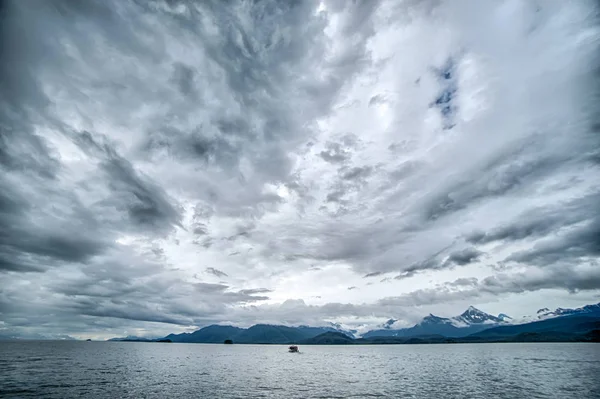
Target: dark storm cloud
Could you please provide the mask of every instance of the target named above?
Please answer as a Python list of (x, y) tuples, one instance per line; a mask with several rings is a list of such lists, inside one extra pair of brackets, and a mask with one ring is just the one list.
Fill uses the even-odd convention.
[[(52, 154), (44, 139), (31, 132), (27, 122), (28, 116), (25, 111), (17, 110), (18, 113), (8, 115), (4, 113), (9, 105), (5, 105), (4, 110), (0, 111), (0, 117), (3, 121), (11, 123), (11, 127), (3, 126), (1, 131), (0, 142), (0, 165), (7, 171), (28, 171), (41, 179), (50, 180), (54, 178), (59, 168), (59, 163)], [(21, 119), (18, 121), (10, 119), (15, 118)]]
[(506, 260), (528, 264), (545, 265), (563, 262), (573, 262), (583, 258), (595, 258), (600, 255), (600, 219), (596, 218), (583, 226), (578, 227), (567, 233), (561, 236), (547, 239), (537, 243), (530, 249), (519, 251), (512, 254)]
[(395, 280), (401, 280), (414, 276), (416, 273), (416, 271), (404, 271), (394, 277)]
[[(0, 270), (21, 271), (41, 271), (59, 261), (83, 261), (100, 252), (106, 244), (92, 233), (84, 232), (78, 235), (71, 234), (71, 229), (86, 226), (85, 220), (91, 220), (90, 213), (84, 210), (74, 197), (68, 194), (65, 199), (56, 188), (56, 176), (61, 167), (55, 152), (43, 137), (35, 133), (33, 124), (39, 113), (45, 113), (50, 101), (38, 86), (38, 79), (30, 66), (43, 59), (43, 47), (41, 43), (28, 39), (28, 18), (13, 2), (3, 2), (0, 12), (0, 58), (4, 60), (0, 64), (0, 175), (0, 223), (3, 227), (0, 236)], [(61, 204), (75, 208), (72, 212), (66, 211), (67, 215), (56, 212), (52, 216), (41, 211), (51, 200), (61, 200)], [(38, 198), (31, 195), (30, 187), (37, 187), (44, 197)], [(43, 201), (42, 206), (38, 206), (37, 200)], [(88, 226), (95, 227), (93, 223)]]
[[(45, 287), (54, 299), (37, 303), (37, 295), (46, 295), (37, 288), (25, 294), (16, 291), (17, 287), (5, 287), (0, 293), (0, 309), (13, 326), (25, 326), (24, 321), (19, 321), (17, 315), (23, 312), (28, 312), (33, 320), (52, 319), (46, 315), (58, 312), (63, 316), (74, 321), (78, 320), (81, 315), (89, 316), (186, 325), (197, 323), (204, 318), (211, 317), (213, 321), (223, 314), (226, 305), (264, 301), (269, 297), (262, 295), (271, 291), (263, 288), (232, 291), (228, 285), (209, 283), (189, 283), (174, 271), (165, 271), (160, 264), (123, 254), (114, 254), (115, 257), (126, 257), (121, 260), (105, 257), (93, 260), (89, 264), (78, 269), (68, 268), (61, 273), (62, 279), (54, 279), (58, 275), (53, 273)], [(6, 300), (16, 295), (31, 295), (31, 303), (22, 303)], [(138, 267), (130, 267), (130, 262)]]
[[(133, 232), (148, 237), (167, 234), (182, 223), (181, 208), (152, 177), (141, 172), (131, 154), (116, 146), (114, 139), (92, 130), (80, 132), (50, 112), (51, 101), (45, 94), (46, 83), (62, 85), (66, 91), (75, 88), (73, 100), (89, 105), (89, 87), (77, 87), (90, 83), (97, 91), (100, 108), (93, 117), (99, 122), (111, 118), (117, 119), (132, 111), (131, 105), (150, 97), (144, 87), (153, 84), (133, 75), (122, 78), (129, 73), (126, 66), (121, 76), (93, 60), (103, 52), (101, 47), (93, 54), (89, 52), (94, 37), (102, 36), (116, 53), (122, 51), (141, 60), (164, 55), (161, 40), (154, 41), (150, 50), (141, 39), (148, 25), (131, 26), (130, 17), (137, 12), (135, 3), (108, 4), (92, 1), (79, 4), (64, 2), (45, 3), (36, 10), (28, 8), (17, 2), (2, 2), (2, 62), (0, 66), (0, 116), (2, 120), (0, 140), (0, 166), (4, 172), (0, 181), (0, 217), (5, 228), (0, 235), (0, 269), (7, 271), (42, 271), (52, 267), (63, 267), (68, 274), (69, 264), (86, 264), (79, 270), (86, 274), (84, 278), (61, 285), (48, 276), (45, 285), (53, 288), (57, 294), (78, 298), (72, 303), (77, 314), (177, 323), (190, 322), (183, 318), (146, 310), (139, 306), (145, 295), (162, 297), (168, 305), (170, 297), (164, 295), (165, 285), (139, 285), (135, 280), (149, 275), (150, 269), (138, 260), (126, 267), (119, 263), (101, 261), (104, 254), (115, 251), (114, 239), (121, 233)], [(223, 136), (210, 137), (213, 131), (201, 127), (189, 129), (167, 128), (139, 141), (147, 151), (165, 150), (174, 157), (216, 163), (236, 169), (239, 147), (224, 136), (244, 136), (254, 140), (255, 134), (239, 115), (229, 118), (214, 117), (214, 126)], [(219, 54), (216, 43), (212, 53), (229, 74), (229, 82), (249, 104), (260, 104), (253, 96), (271, 83), (257, 77), (267, 65), (253, 64), (258, 58), (241, 56), (245, 49), (234, 45), (238, 31), (233, 27), (228, 34), (227, 55)], [(72, 182), (70, 174), (57, 181), (56, 174), (67, 170), (57, 153), (32, 127), (34, 123), (54, 129), (77, 145), (95, 165), (85, 182)], [(172, 66), (171, 83), (183, 98), (201, 101), (197, 70), (189, 64), (175, 62)], [(268, 297), (252, 295), (268, 292), (263, 289), (235, 292), (224, 291), (228, 286), (204, 285), (195, 287), (207, 295), (216, 295), (215, 303), (230, 303), (262, 300)], [(81, 52), (82, 59), (69, 59), (60, 41), (50, 42), (42, 32), (57, 23), (62, 27), (54, 32)], [(291, 131), (287, 113), (281, 112), (279, 117), (270, 113), (266, 125), (272, 138), (282, 131)], [(306, 29), (302, 14), (311, 10), (301, 5), (291, 13), (298, 29)], [(229, 59), (242, 60), (249, 74), (243, 79)], [(192, 229), (197, 235), (208, 234), (208, 226), (199, 219)], [(218, 277), (228, 276), (216, 268), (207, 268), (208, 272)], [(105, 95), (129, 92), (117, 101)], [(92, 70), (75, 68), (88, 63), (98, 65)], [(140, 273), (129, 276), (120, 272), (132, 268)], [(284, 161), (280, 154), (271, 154), (270, 159)], [(217, 13), (224, 16), (231, 11), (222, 7)], [(97, 304), (84, 298), (104, 298)], [(73, 23), (73, 19), (86, 28), (81, 31)], [(162, 259), (166, 257), (164, 250), (159, 254), (149, 251)], [(303, 54), (289, 54), (291, 61)], [(274, 50), (282, 54), (281, 42)], [(264, 104), (263, 117), (270, 105)], [(105, 270), (102, 276), (93, 270)], [(242, 237), (247, 233), (241, 232), (235, 236)], [(164, 266), (155, 266), (159, 272)], [(203, 313), (201, 308), (193, 314)], [(292, 43), (290, 49), (298, 48)]]
[(473, 278), (460, 278), (444, 284), (439, 285), (434, 288), (420, 289), (398, 296), (381, 299), (378, 303), (383, 306), (419, 306), (449, 302), (467, 301), (476, 298), (482, 299), (509, 294), (517, 294), (552, 289), (565, 289), (573, 293), (584, 291), (596, 290), (600, 288), (600, 269), (596, 263), (590, 267), (580, 268), (571, 266), (533, 270), (516, 273), (501, 273), (481, 279)]
[[(175, 30), (182, 29), (186, 40), (188, 35), (195, 38), (190, 43), (204, 43), (194, 50), (206, 57), (201, 60), (205, 67), (176, 63), (171, 80), (179, 94), (184, 87), (192, 86), (196, 88), (198, 102), (180, 101), (170, 109), (166, 118), (150, 128), (146, 140), (140, 148), (152, 152), (150, 159), (161, 159), (162, 154), (184, 160), (205, 170), (218, 173), (217, 182), (205, 174), (197, 177), (203, 184), (184, 186), (187, 194), (211, 203), (217, 215), (258, 217), (266, 211), (277, 207), (281, 201), (279, 197), (263, 193), (262, 186), (265, 182), (286, 183), (292, 166), (288, 153), (289, 149), (311, 131), (299, 128), (300, 124), (292, 103), (279, 100), (287, 92), (295, 91), (294, 101), (309, 105), (302, 117), (309, 119), (327, 110), (327, 106), (313, 105), (314, 90), (319, 92), (318, 99), (326, 104), (334, 98), (336, 89), (343, 81), (323, 82), (323, 85), (295, 78), (309, 65), (320, 60), (325, 49), (322, 30), (326, 21), (314, 16), (315, 2), (289, 3), (258, 2), (250, 9), (239, 6), (224, 7), (214, 4), (210, 6), (182, 3), (177, 5), (158, 2), (159, 6), (151, 10), (165, 13), (162, 17)], [(231, 187), (224, 187), (218, 182), (229, 177), (238, 179), (241, 184)], [(243, 158), (249, 169), (241, 174), (239, 162)], [(210, 105), (198, 112), (198, 103)], [(285, 38), (279, 35), (282, 29), (286, 30)], [(172, 121), (185, 127), (174, 127)], [(212, 25), (211, 20), (224, 22)], [(207, 114), (207, 118), (195, 116)]]
[(342, 163), (350, 158), (351, 154), (349, 150), (345, 148), (339, 143), (330, 142), (326, 144), (326, 149), (320, 152), (320, 156), (326, 161), (332, 163)]
[(480, 296), (480, 292), (477, 290), (465, 290), (461, 291), (451, 290), (445, 287), (437, 287), (435, 288), (419, 289), (406, 294), (394, 297), (390, 297), (384, 298), (378, 301), (379, 306), (393, 307), (406, 306), (406, 307), (415, 306), (421, 306), (468, 300)]
[(183, 325), (188, 324), (191, 320), (184, 318), (161, 314), (155, 309), (135, 307), (136, 302), (124, 303), (124, 305), (128, 305), (123, 308), (117, 308), (114, 306), (109, 305), (105, 306), (88, 303), (83, 305), (90, 305), (92, 308), (87, 308), (83, 306), (79, 310), (82, 315), (98, 317), (104, 317), (129, 320), (161, 323)]
[(600, 202), (600, 198), (596, 192), (580, 198), (576, 198), (560, 204), (535, 208), (518, 216), (515, 220), (510, 223), (502, 225), (487, 232), (477, 231), (470, 234), (465, 238), (468, 242), (482, 244), (498, 241), (504, 241), (508, 242), (526, 240), (539, 240), (528, 249), (518, 251), (509, 256), (504, 260), (530, 264), (546, 265), (563, 262), (576, 262), (582, 259), (597, 256), (600, 252), (600, 231), (596, 208)]
[(326, 200), (328, 202), (343, 202), (343, 198), (346, 193), (346, 191), (342, 189), (337, 189), (327, 194)]
[(369, 166), (365, 166), (363, 167), (356, 167), (345, 169), (340, 170), (341, 174), (341, 178), (345, 180), (362, 180), (371, 175), (373, 168)]
[(229, 288), (229, 286), (222, 284), (200, 283), (194, 283), (194, 287), (199, 291), (204, 293), (223, 292), (227, 289)]
[(45, 270), (45, 267), (37, 262), (33, 262), (13, 254), (2, 254), (0, 257), (0, 270), (4, 271), (25, 272), (41, 272)]
[(229, 276), (225, 273), (217, 269), (212, 267), (209, 267), (205, 269), (206, 274), (207, 273), (212, 274), (218, 277), (227, 277)]
[(412, 264), (407, 267), (403, 268), (402, 272), (394, 278), (400, 280), (404, 278), (412, 276), (418, 272), (422, 271), (433, 270), (437, 270), (443, 268), (444, 266), (443, 262), (437, 257), (434, 257), (418, 262)]
[(472, 247), (471, 248), (467, 248), (460, 251), (452, 252), (449, 256), (447, 261), (455, 264), (461, 266), (477, 261), (484, 253)]
[(472, 246), (461, 250), (453, 251), (448, 253), (448, 250), (454, 245), (452, 244), (441, 249), (425, 260), (413, 263), (407, 266), (401, 266), (396, 269), (402, 271), (393, 278), (397, 280), (403, 280), (416, 275), (418, 273), (427, 271), (431, 271), (454, 268), (458, 266), (465, 266), (469, 264), (477, 262), (485, 254)]
[(223, 284), (199, 283), (193, 283), (194, 288), (203, 294), (218, 294), (222, 296), (221, 302), (242, 303), (260, 301), (270, 299), (266, 296), (258, 296), (255, 294), (265, 294), (273, 291), (265, 288), (245, 289), (237, 291), (229, 291), (230, 286)]
[[(87, 303), (84, 299), (94, 298), (99, 302), (102, 298), (113, 303), (118, 303), (132, 299), (137, 296), (150, 295), (160, 295), (168, 280), (159, 281), (156, 277), (165, 270), (158, 261), (147, 261), (127, 253), (113, 250), (107, 254), (93, 259), (84, 265), (78, 266), (65, 265), (61, 271), (57, 271), (51, 275), (62, 275), (63, 279), (51, 280), (46, 285), (54, 292), (68, 297), (81, 299), (83, 304)], [(145, 283), (140, 282), (142, 277), (148, 277), (151, 279)]]
[(543, 138), (534, 136), (519, 140), (507, 149), (500, 152), (484, 162), (474, 171), (477, 175), (460, 177), (452, 180), (437, 197), (432, 198), (431, 204), (426, 209), (425, 218), (429, 220), (439, 218), (460, 211), (481, 201), (505, 195), (520, 189), (525, 189), (532, 186), (536, 181), (544, 178), (556, 172), (562, 165), (566, 166), (575, 161), (581, 159), (582, 155), (577, 153), (555, 152), (554, 149), (543, 151), (548, 144), (539, 141)]
[[(0, 275), (0, 310), (4, 324), (32, 335), (43, 328), (54, 333), (100, 331), (170, 323), (189, 326), (221, 321), (251, 323), (257, 320), (307, 324), (341, 316), (355, 318), (411, 313), (400, 307), (548, 289), (590, 290), (599, 285), (592, 264), (598, 253), (597, 192), (597, 135), (589, 135), (584, 125), (594, 109), (589, 67), (596, 34), (581, 15), (595, 11), (585, 5), (548, 5), (548, 15), (569, 15), (550, 24), (536, 13), (536, 35), (522, 33), (531, 20), (527, 3), (506, 9), (486, 1), (461, 6), (438, 1), (257, 1), (253, 2), (139, 1), (12, 1), (0, 2)], [(366, 278), (391, 273), (397, 277), (381, 289), (400, 289), (401, 296), (363, 305), (336, 303), (314, 306), (300, 300), (261, 305), (273, 288), (276, 299), (289, 294), (280, 279), (307, 270), (309, 260), (314, 263), (305, 286), (317, 289), (331, 262), (345, 265)], [(484, 251), (491, 264), (506, 260), (503, 273), (479, 280), (467, 275), (432, 290), (420, 272), (476, 269)], [(370, 288), (352, 290), (344, 283), (332, 294), (360, 299)], [(515, 261), (524, 274), (511, 273)]]
[(272, 290), (264, 288), (257, 288), (253, 289), (248, 289), (240, 290), (239, 292), (240, 294), (249, 295), (259, 294), (264, 293), (268, 293), (272, 292)]
[(7, 240), (2, 242), (3, 245), (10, 246), (13, 250), (28, 254), (41, 256), (69, 262), (79, 262), (87, 260), (90, 257), (101, 252), (104, 246), (102, 242), (91, 239), (86, 239), (86, 237), (77, 236), (71, 232), (67, 232), (62, 236), (59, 231), (51, 233), (43, 231), (34, 232), (32, 231), (22, 231), (23, 234), (10, 241)]
[[(258, 312), (261, 311), (268, 315), (264, 320), (271, 323), (285, 323), (295, 325), (306, 323), (310, 325), (332, 325), (329, 323), (323, 323), (323, 320), (339, 317), (387, 317), (390, 313), (391, 309), (387, 306), (368, 304), (357, 305), (346, 303), (330, 303), (320, 306), (307, 304), (301, 299), (287, 300), (279, 305), (262, 305), (254, 307), (249, 306), (236, 310), (235, 315), (238, 320), (248, 320), (250, 324), (255, 323), (255, 318)], [(399, 309), (391, 311), (399, 316), (411, 316), (417, 318), (415, 314), (409, 310)]]
[(178, 210), (172, 204), (163, 190), (138, 174), (134, 169), (131, 163), (115, 154), (112, 154), (102, 167), (108, 175), (115, 202), (117, 209), (125, 208), (132, 224), (138, 225), (142, 228), (160, 229), (166, 227), (180, 225), (181, 216)]
[(201, 223), (199, 223), (195, 225), (192, 231), (195, 235), (204, 235), (208, 234), (208, 231), (207, 226)]
[(369, 101), (369, 106), (372, 106), (382, 104), (386, 102), (385, 96), (381, 94), (377, 94), (379, 95), (372, 96)]
[(374, 168), (371, 166), (363, 166), (359, 167), (354, 167), (350, 168), (346, 167), (340, 167), (337, 172), (338, 172), (337, 178), (331, 186), (331, 190), (326, 197), (326, 202), (339, 203), (343, 203), (347, 202), (347, 196), (358, 191), (367, 184), (367, 179), (373, 172)]
[(186, 97), (190, 97), (193, 99), (197, 96), (195, 84), (195, 77), (196, 73), (193, 68), (187, 65), (180, 63), (175, 63), (173, 66), (173, 74), (172, 78), (173, 82), (176, 86), (182, 95)]
[[(68, 193), (62, 193), (51, 184), (35, 179), (45, 196), (46, 201), (37, 203), (36, 199), (26, 194), (21, 187), (0, 177), (0, 187), (4, 188), (3, 194), (0, 194), (0, 222), (3, 226), (3, 230), (0, 234), (0, 269), (16, 271), (42, 271), (49, 267), (57, 266), (62, 262), (84, 262), (99, 254), (112, 245), (106, 237), (102, 235), (101, 228), (93, 214), (83, 206), (77, 198)], [(4, 177), (15, 178), (14, 172), (8, 172)]]
[(111, 191), (111, 196), (104, 201), (104, 205), (112, 206), (119, 211), (125, 211), (129, 218), (130, 225), (137, 226), (141, 229), (151, 229), (161, 232), (167, 231), (172, 227), (181, 225), (181, 216), (180, 211), (162, 188), (154, 183), (147, 177), (140, 174), (127, 159), (123, 158), (109, 143), (105, 142), (101, 144), (95, 140), (89, 132), (85, 131), (76, 136), (75, 140), (83, 150), (96, 157), (100, 160), (100, 170), (106, 174), (108, 187)]
[(474, 278), (461, 278), (457, 279), (452, 282), (448, 283), (449, 286), (461, 287), (466, 286), (473, 286), (477, 284), (478, 283), (478, 279), (473, 277)]
[(556, 267), (545, 271), (545, 273), (526, 272), (514, 274), (500, 274), (482, 279), (477, 289), (485, 293), (497, 294), (504, 293), (521, 293), (529, 291), (536, 291), (547, 289), (562, 288), (574, 292), (589, 290), (596, 290), (600, 288), (600, 275), (598, 264), (594, 264), (590, 267), (582, 268), (570, 266)]
[(31, 63), (41, 62), (43, 55), (43, 44), (33, 40), (27, 40), (29, 26), (27, 16), (12, 2), (4, 1), (1, 6), (0, 15), (0, 57), (3, 61), (0, 64), (0, 119), (2, 123), (0, 127), (0, 165), (6, 171), (27, 171), (32, 172), (44, 179), (52, 178), (55, 174), (59, 165), (45, 140), (33, 131), (32, 120), (35, 116), (35, 109), (44, 111), (49, 102), (48, 98), (38, 86), (38, 80), (31, 67)]
[(595, 208), (600, 202), (600, 196), (597, 194), (591, 194), (583, 197), (574, 199), (567, 202), (556, 205), (540, 207), (531, 210), (520, 215), (511, 223), (493, 229), (487, 232), (481, 231), (477, 231), (470, 234), (466, 237), (466, 241), (476, 244), (483, 244), (495, 241), (516, 241), (528, 238), (544, 237), (562, 228), (568, 227), (578, 223), (584, 222), (595, 217)]
[(205, 165), (221, 165), (229, 170), (237, 170), (240, 153), (239, 145), (234, 144), (233, 140), (222, 136), (214, 137), (210, 137), (210, 130), (206, 129), (201, 126), (192, 127), (189, 131), (184, 131), (170, 126), (166, 126), (158, 129), (152, 129), (148, 132), (145, 143), (142, 146), (142, 150), (147, 151), (146, 156), (152, 157), (163, 152), (183, 162), (198, 163)]
[(413, 263), (408, 266), (400, 267), (401, 273), (393, 278), (397, 280), (402, 280), (411, 277), (420, 272), (425, 271), (429, 271), (455, 267), (457, 265), (462, 266), (471, 262), (466, 260), (476, 260), (478, 254), (476, 250), (467, 248), (463, 250), (450, 253), (446, 260), (444, 260), (444, 254), (454, 245), (453, 243), (440, 249), (427, 258), (421, 261)]
[[(43, 124), (45, 117), (50, 127), (58, 125), (50, 114), (51, 101), (46, 95), (35, 70), (43, 65), (50, 68), (58, 66), (62, 61), (49, 51), (57, 44), (49, 42), (42, 33), (43, 27), (35, 25), (36, 15), (15, 2), (4, 2), (2, 13), (2, 53), (0, 95), (0, 118), (2, 122), (0, 141), (0, 166), (9, 180), (1, 179), (0, 217), (6, 229), (0, 236), (1, 268), (16, 271), (44, 270), (48, 267), (58, 266), (60, 262), (85, 262), (110, 247), (108, 226), (101, 222), (102, 217), (86, 207), (72, 189), (56, 178), (58, 173), (64, 173), (57, 151), (33, 130), (34, 125)], [(113, 205), (127, 211), (132, 222), (148, 227), (167, 219), (176, 221), (175, 211), (160, 197), (160, 190), (146, 183), (138, 176), (129, 163), (112, 152), (112, 156), (106, 158), (105, 171), (115, 184), (115, 197), (121, 196), (123, 201)], [(36, 12), (49, 14), (47, 25), (74, 12), (89, 11), (101, 18), (107, 17), (103, 5), (89, 5), (70, 10), (66, 3), (56, 2), (53, 9), (48, 3), (40, 4)], [(91, 151), (102, 150), (86, 131), (82, 140), (94, 147)], [(27, 35), (18, 33), (24, 27), (30, 27)], [(43, 209), (51, 210), (44, 214)]]

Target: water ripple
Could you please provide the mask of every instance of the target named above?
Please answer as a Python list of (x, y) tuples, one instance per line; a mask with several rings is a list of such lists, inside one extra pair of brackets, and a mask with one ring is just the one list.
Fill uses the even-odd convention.
[(546, 398), (587, 398), (600, 397), (600, 347), (596, 344), (504, 344), (329, 347), (325, 346), (303, 347), (303, 356), (288, 356), (286, 346), (236, 345), (232, 346), (188, 344), (157, 345), (144, 343), (120, 343), (112, 342), (88, 344), (81, 342), (18, 342), (0, 344), (0, 397), (91, 398), (115, 397), (126, 398), (202, 397), (235, 398), (417, 398)]

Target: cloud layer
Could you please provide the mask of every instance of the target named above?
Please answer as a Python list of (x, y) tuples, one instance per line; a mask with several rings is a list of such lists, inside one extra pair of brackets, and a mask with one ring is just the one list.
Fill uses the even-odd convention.
[(244, 325), (260, 322), (318, 324), (336, 322), (366, 329), (392, 317), (408, 324), (431, 310), (452, 314), (469, 303), (515, 315), (523, 311), (523, 302), (551, 307), (596, 301), (600, 288), (600, 121), (596, 112), (599, 102), (600, 11), (595, 2), (391, 1), (241, 1), (227, 6), (218, 1), (23, 1), (0, 2), (0, 279), (0, 335), (101, 336), (179, 331), (220, 321)]

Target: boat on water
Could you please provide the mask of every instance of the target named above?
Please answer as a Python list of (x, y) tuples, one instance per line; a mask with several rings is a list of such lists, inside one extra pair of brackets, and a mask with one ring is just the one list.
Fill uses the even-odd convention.
[(295, 353), (299, 352), (299, 350), (298, 346), (294, 345), (290, 346), (289, 345), (289, 349), (288, 347), (290, 353)]

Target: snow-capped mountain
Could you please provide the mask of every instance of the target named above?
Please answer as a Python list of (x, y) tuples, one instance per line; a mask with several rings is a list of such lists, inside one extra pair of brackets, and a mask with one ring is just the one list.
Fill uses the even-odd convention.
[(590, 314), (600, 314), (600, 303), (588, 305), (578, 308), (573, 309), (567, 308), (558, 308), (551, 312), (548, 308), (543, 308), (538, 310), (537, 313), (538, 319), (544, 319), (556, 317), (569, 315)]
[(504, 322), (512, 322), (513, 320), (513, 318), (503, 313), (500, 313), (498, 316), (498, 318)]
[(358, 332), (356, 329), (352, 329), (344, 327), (343, 325), (339, 323), (329, 322), (329, 326), (327, 327), (322, 327), (330, 331), (336, 332), (340, 332), (344, 334), (353, 338), (356, 338)]
[(417, 325), (417, 326), (438, 325), (454, 325), (453, 320), (448, 318), (439, 317), (432, 314), (429, 314), (429, 315), (423, 318)]
[(500, 324), (506, 324), (505, 319), (511, 319), (506, 315), (502, 318), (491, 315), (480, 310), (471, 305), (467, 310), (460, 315), (450, 318), (441, 317), (430, 314), (422, 319), (421, 321), (412, 327), (400, 329), (390, 329), (391, 324), (385, 323), (382, 329), (372, 330), (362, 336), (366, 338), (377, 336), (392, 336), (403, 337), (416, 336), (439, 335), (450, 337), (459, 337), (469, 335)]
[(469, 308), (459, 316), (452, 318), (458, 321), (464, 323), (468, 325), (479, 324), (495, 324), (502, 323), (503, 319), (484, 312), (470, 305)]
[(394, 319), (390, 319), (388, 320), (381, 326), (385, 329), (391, 329), (394, 323), (395, 323), (399, 320)]

